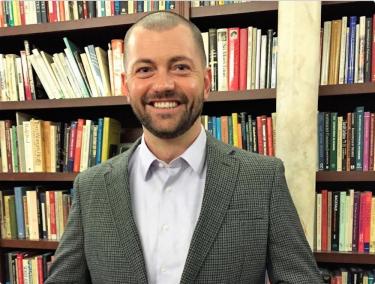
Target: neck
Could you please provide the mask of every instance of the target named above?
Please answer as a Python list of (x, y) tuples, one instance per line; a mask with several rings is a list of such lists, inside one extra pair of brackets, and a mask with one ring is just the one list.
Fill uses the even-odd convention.
[(173, 160), (179, 156), (193, 143), (200, 133), (201, 127), (200, 119), (197, 120), (190, 129), (183, 134), (175, 138), (170, 139), (166, 139), (157, 137), (144, 128), (144, 139), (147, 146), (152, 153), (159, 159), (167, 163), (169, 163)]

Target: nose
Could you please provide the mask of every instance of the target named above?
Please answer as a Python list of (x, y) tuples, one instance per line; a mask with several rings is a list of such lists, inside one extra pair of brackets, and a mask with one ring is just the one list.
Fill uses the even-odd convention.
[(155, 93), (161, 93), (174, 90), (175, 86), (175, 82), (173, 76), (166, 71), (164, 70), (158, 70), (158, 71), (155, 77), (154, 75), (154, 80), (152, 84), (152, 91)]

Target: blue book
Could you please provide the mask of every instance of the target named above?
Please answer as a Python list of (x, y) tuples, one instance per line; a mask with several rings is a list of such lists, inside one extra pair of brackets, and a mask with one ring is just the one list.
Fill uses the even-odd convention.
[(318, 151), (319, 155), (318, 164), (318, 168), (319, 170), (323, 170), (325, 169), (324, 164), (325, 145), (324, 144), (324, 112), (319, 112), (318, 117)]
[(70, 140), (69, 142), (68, 157), (67, 168), (68, 172), (73, 172), (74, 160), (75, 143), (76, 139), (76, 135), (77, 121), (72, 121), (71, 123), (69, 139)]
[(356, 30), (357, 16), (352, 16), (350, 17), (349, 28), (349, 39), (348, 60), (348, 68), (347, 83), (350, 84), (354, 83), (355, 65), (355, 52), (356, 52), (355, 48), (356, 34)]
[(24, 210), (23, 201), (23, 196), (25, 196), (27, 187), (19, 186), (15, 187), (14, 186), (15, 200), (16, 213), (17, 227), (17, 235), (18, 239), (24, 239), (26, 238), (25, 229)]
[(214, 116), (211, 117), (212, 123), (212, 133), (215, 138), (218, 139), (217, 136), (217, 126), (216, 117)]
[(96, 152), (96, 164), (100, 164), (101, 162), (102, 150), (103, 132), (104, 119), (103, 118), (99, 118), (98, 121), (98, 127)]
[(137, 13), (142, 12), (144, 12), (144, 1), (137, 1)]
[(120, 5), (120, 1), (119, 0), (115, 0), (114, 3), (114, 14), (116, 15), (120, 15), (121, 11)]
[(355, 167), (357, 171), (362, 171), (363, 169), (363, 144), (364, 134), (363, 136), (364, 130), (363, 132), (364, 124), (364, 107), (362, 106), (358, 106), (355, 110), (355, 149), (356, 153), (355, 158)]
[(216, 117), (216, 135), (218, 140), (221, 141), (222, 141), (221, 125), (221, 117)]

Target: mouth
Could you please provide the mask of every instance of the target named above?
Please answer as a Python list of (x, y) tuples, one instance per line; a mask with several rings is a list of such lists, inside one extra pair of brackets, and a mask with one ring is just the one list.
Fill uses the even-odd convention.
[(149, 103), (149, 105), (155, 108), (160, 109), (172, 109), (178, 107), (181, 103), (177, 101), (153, 101)]

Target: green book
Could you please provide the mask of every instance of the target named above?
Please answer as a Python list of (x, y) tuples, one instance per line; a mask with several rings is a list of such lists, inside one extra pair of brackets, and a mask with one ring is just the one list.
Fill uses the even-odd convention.
[(362, 106), (358, 106), (360, 107), (356, 107), (355, 111), (356, 115), (355, 122), (355, 154), (356, 152), (355, 159), (355, 168), (358, 172), (363, 170), (363, 143), (364, 134), (363, 136), (364, 130), (363, 132), (364, 122), (364, 107)]
[(330, 113), (330, 124), (331, 124), (330, 128), (329, 143), (330, 141), (329, 152), (330, 157), (329, 160), (329, 170), (334, 171), (338, 170), (337, 169), (337, 138), (338, 140), (337, 133), (337, 126), (338, 128), (337, 119), (337, 112), (334, 112)]
[(344, 252), (346, 249), (346, 225), (347, 217), (346, 219), (347, 209), (346, 200), (347, 200), (345, 191), (341, 191), (340, 194), (340, 198), (339, 217), (339, 223), (340, 221), (339, 230), (339, 250), (340, 252)]

